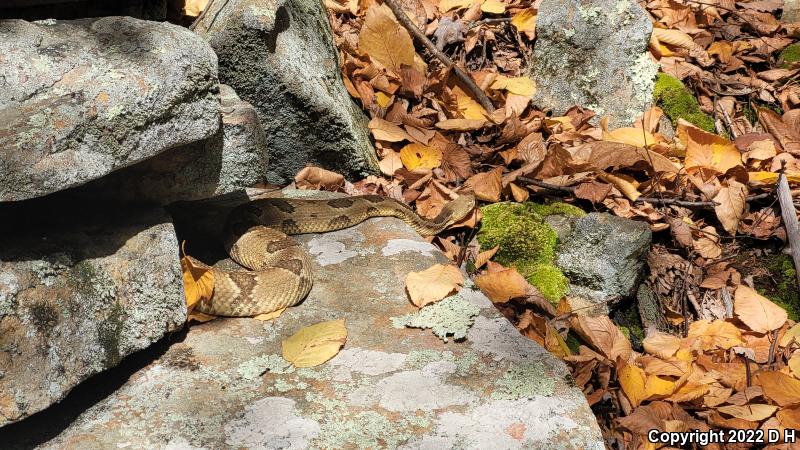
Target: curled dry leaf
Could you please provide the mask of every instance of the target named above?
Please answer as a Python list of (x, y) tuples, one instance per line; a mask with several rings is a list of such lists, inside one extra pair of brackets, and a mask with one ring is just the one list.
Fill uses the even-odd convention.
[(747, 190), (746, 186), (733, 180), (729, 180), (727, 186), (723, 186), (713, 200), (717, 203), (714, 208), (716, 215), (725, 230), (730, 234), (735, 234), (737, 230), (742, 217), (743, 217), (746, 204)]
[(752, 289), (744, 285), (739, 285), (735, 292), (734, 305), (734, 310), (739, 319), (747, 325), (752, 330), (761, 333), (766, 333), (779, 328), (785, 324), (788, 317), (786, 311)]
[(298, 188), (303, 189), (318, 189), (334, 191), (343, 187), (345, 183), (344, 177), (340, 174), (324, 169), (317, 167), (310, 166), (300, 170), (295, 177), (295, 182)]
[(653, 28), (653, 34), (660, 42), (689, 50), (693, 48), (697, 45), (689, 35), (679, 30), (670, 29)]
[(282, 342), (282, 357), (296, 367), (300, 368), (317, 366), (327, 361), (336, 355), (347, 339), (347, 332), (344, 319), (339, 319), (324, 322), (303, 328)]
[(587, 316), (572, 316), (570, 320), (573, 330), (598, 351), (612, 361), (616, 361), (618, 357), (627, 362), (630, 359), (632, 352), (631, 344), (625, 336), (611, 320), (608, 316), (589, 317)]
[(475, 277), (474, 282), (486, 296), (496, 303), (505, 303), (511, 299), (525, 296), (528, 291), (529, 283), (513, 268), (507, 268), (499, 271), (486, 273)]
[(406, 288), (413, 303), (420, 308), (428, 304), (436, 302), (448, 296), (456, 291), (462, 286), (464, 281), (462, 273), (456, 267), (449, 265), (435, 264), (429, 268), (419, 272), (412, 272), (407, 275), (406, 280)]
[(212, 297), (214, 285), (214, 274), (210, 267), (200, 264), (192, 258), (185, 256), (181, 259), (182, 275), (187, 306), (187, 308), (190, 312), (196, 304), (202, 300), (208, 300)]
[(271, 312), (253, 316), (253, 320), (254, 319), (261, 321), (266, 321), (274, 319), (280, 316), (287, 308), (285, 307)]
[(502, 185), (502, 178), (501, 180), (502, 170), (500, 166), (491, 171), (480, 173), (472, 176), (466, 181), (464, 186), (472, 191), (478, 199), (489, 202), (499, 202)]
[(498, 245), (488, 250), (481, 251), (477, 256), (474, 263), (476, 269), (480, 269), (484, 265), (496, 254), (499, 249), (499, 245)]

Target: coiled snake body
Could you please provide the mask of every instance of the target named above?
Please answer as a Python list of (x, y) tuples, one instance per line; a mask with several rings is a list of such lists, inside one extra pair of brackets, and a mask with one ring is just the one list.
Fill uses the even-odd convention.
[[(438, 216), (431, 220), (424, 219), (404, 204), (395, 200), (375, 195), (366, 195), (323, 200), (276, 198), (260, 199), (237, 207), (231, 213), (225, 228), (225, 247), (232, 259), (247, 270), (230, 271), (213, 268), (214, 288), (211, 299), (200, 301), (194, 309), (204, 313), (225, 316), (252, 316), (272, 312), (298, 303), (309, 293), (313, 280), (308, 256), (299, 243), (287, 235), (333, 231), (353, 226), (371, 217), (396, 217), (402, 219), (423, 236), (435, 235), (467, 215), (476, 205), (472, 195), (463, 195), (446, 205)], [(208, 267), (194, 259), (195, 264)]]

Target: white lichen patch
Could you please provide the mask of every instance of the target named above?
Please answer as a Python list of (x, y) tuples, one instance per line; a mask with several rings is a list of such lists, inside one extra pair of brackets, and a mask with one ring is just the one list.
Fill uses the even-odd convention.
[(553, 394), (555, 386), (555, 380), (552, 375), (547, 372), (541, 363), (532, 363), (511, 366), (503, 377), (495, 382), (495, 389), (491, 396), (493, 399), (504, 400), (517, 400), (525, 398), (531, 399), (537, 396), (549, 396)]
[(287, 449), (303, 449), (308, 447), (309, 441), (315, 438), (320, 432), (320, 426), (318, 422), (300, 415), (295, 406), (295, 401), (287, 398), (279, 397), (268, 397), (257, 401), (247, 407), (242, 417), (229, 422), (224, 426), (227, 445), (251, 448)]
[(436, 247), (429, 243), (408, 239), (390, 239), (381, 251), (384, 256), (390, 256), (405, 252), (412, 252), (421, 253), (429, 256), (433, 256), (433, 252), (437, 251)]
[(458, 355), (450, 351), (439, 352), (432, 350), (409, 351), (406, 361), (406, 368), (413, 369), (431, 370), (435, 366), (431, 364), (442, 361), (455, 364), (455, 369), (454, 373), (460, 376), (469, 376), (470, 374), (483, 373), (487, 370), (485, 366), (479, 359), (475, 352), (469, 351), (464, 352)]
[(490, 355), (495, 361), (526, 362), (533, 362), (540, 361), (546, 364), (548, 370), (554, 371), (558, 374), (566, 374), (566, 367), (551, 354), (541, 347), (520, 334), (512, 324), (505, 317), (490, 319), (479, 315), (467, 336), (473, 350)]
[[(652, 101), (653, 91), (657, 74), (660, 66), (653, 60), (648, 52), (644, 52), (635, 60), (634, 64), (630, 67), (628, 76), (630, 77), (633, 88), (633, 94), (640, 103), (649, 103)], [(641, 114), (644, 112), (639, 110), (636, 114)], [(635, 119), (635, 116), (630, 119)]]
[[(594, 424), (584, 423), (575, 419), (577, 409), (585, 409), (579, 413), (584, 420), (593, 420), (589, 410), (578, 398), (552, 398), (540, 397), (534, 400), (495, 400), (476, 407), (465, 413), (448, 411), (441, 414), (431, 427), (434, 431), (418, 441), (401, 446), (403, 450), (441, 448), (481, 448), (504, 449), (533, 448), (580, 448), (600, 450), (604, 448), (602, 437)], [(522, 435), (509, 432), (510, 428), (522, 431)]]
[(8, 271), (0, 273), (0, 318), (4, 315), (11, 314), (13, 311), (12, 304), (13, 306), (13, 301), (20, 288), (18, 280), (16, 276), (13, 272)]
[(423, 308), (417, 312), (398, 317), (390, 317), (394, 328), (410, 327), (415, 328), (429, 328), (437, 336), (446, 343), (450, 334), (456, 340), (463, 339), (474, 322), (474, 318), (481, 311), (458, 295), (454, 295)]
[(253, 380), (257, 379), (262, 375), (267, 372), (279, 374), (290, 373), (294, 372), (294, 367), (280, 356), (275, 354), (258, 356), (241, 363), (237, 369), (238, 374), (244, 379)]
[(332, 359), (327, 363), (336, 368), (344, 368), (348, 371), (356, 372), (366, 375), (379, 375), (400, 370), (403, 366), (406, 359), (406, 355), (399, 353), (389, 353), (359, 348), (352, 348), (342, 350)]
[(426, 411), (445, 408), (456, 405), (465, 405), (476, 401), (476, 396), (462, 387), (448, 384), (435, 374), (427, 373), (421, 370), (415, 370), (396, 373), (380, 380), (375, 384), (364, 386), (353, 391), (349, 396), (349, 404), (357, 406), (369, 406), (378, 405), (385, 409), (396, 412), (421, 410)]
[(459, 292), (459, 295), (465, 300), (474, 306), (482, 309), (487, 308), (495, 309), (491, 302), (470, 279), (466, 278), (463, 287)]
[(371, 251), (364, 249), (358, 249), (358, 243), (363, 242), (365, 236), (354, 228), (327, 233), (315, 237), (309, 240), (306, 247), (309, 254), (316, 257), (317, 262), (322, 266), (337, 264), (357, 256), (371, 253)]

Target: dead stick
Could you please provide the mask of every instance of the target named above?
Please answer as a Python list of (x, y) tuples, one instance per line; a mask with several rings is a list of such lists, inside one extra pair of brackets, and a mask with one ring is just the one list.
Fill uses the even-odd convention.
[(493, 113), (495, 109), (491, 101), (477, 84), (472, 79), (467, 73), (462, 70), (446, 55), (435, 46), (425, 35), (423, 31), (418, 28), (398, 5), (394, 0), (384, 0), (384, 2), (393, 12), (398, 21), (420, 42), (438, 59), (447, 67), (452, 69), (455, 74), (473, 94), (484, 109), (489, 113)]
[[(667, 205), (675, 205), (690, 208), (699, 208), (710, 209), (718, 205), (711, 201), (689, 201), (671, 198), (661, 198), (639, 197), (632, 203), (641, 203), (646, 202), (654, 204)], [(569, 186), (561, 186), (526, 177), (518, 177), (517, 179), (523, 182), (550, 190), (565, 192), (574, 194), (576, 188)], [(750, 202), (764, 199), (770, 197), (768, 193), (754, 195), (748, 196), (746, 201)]]
[(792, 198), (787, 178), (782, 169), (778, 179), (777, 195), (781, 209), (781, 214), (786, 232), (789, 249), (790, 254), (794, 263), (798, 284), (800, 287), (800, 224), (798, 224), (797, 213)]

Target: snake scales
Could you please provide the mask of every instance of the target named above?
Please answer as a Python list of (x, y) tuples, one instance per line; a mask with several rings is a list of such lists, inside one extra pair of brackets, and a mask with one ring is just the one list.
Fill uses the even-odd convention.
[[(431, 220), (424, 219), (404, 204), (395, 200), (375, 195), (366, 195), (324, 200), (269, 198), (256, 200), (235, 208), (229, 216), (225, 229), (225, 246), (231, 258), (245, 269), (230, 271), (211, 267), (214, 277), (214, 289), (211, 299), (200, 301), (194, 310), (208, 314), (239, 317), (269, 313), (298, 303), (308, 294), (312, 285), (312, 274), (307, 254), (298, 242), (287, 235), (333, 231), (353, 226), (373, 217), (396, 217), (402, 219), (423, 236), (435, 235), (467, 215), (476, 205), (472, 195), (463, 195), (446, 205), (438, 216)], [(194, 259), (196, 265), (208, 267)]]

